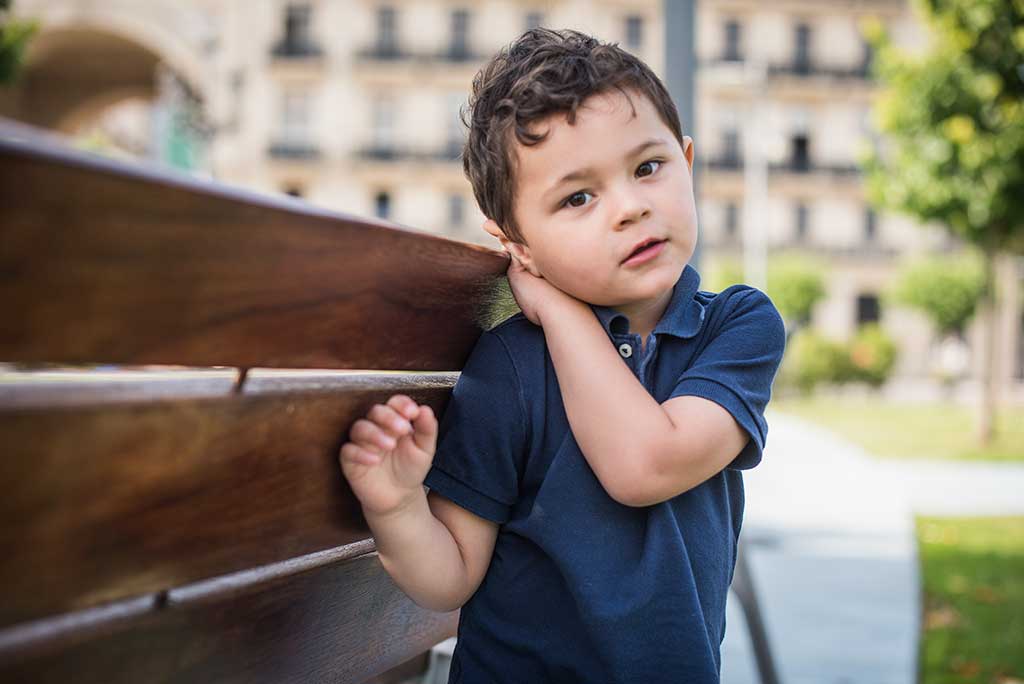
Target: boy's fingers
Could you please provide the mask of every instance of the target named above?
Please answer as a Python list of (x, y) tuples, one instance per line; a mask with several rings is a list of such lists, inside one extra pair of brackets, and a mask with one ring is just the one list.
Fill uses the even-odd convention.
[(397, 439), (404, 435), (412, 432), (412, 427), (409, 421), (391, 407), (379, 404), (373, 406), (367, 417), (373, 421), (381, 428)]
[(359, 443), (363, 445), (371, 444), (377, 446), (382, 449), (393, 449), (397, 443), (397, 440), (383, 431), (374, 423), (365, 419), (360, 419), (355, 422), (350, 430), (351, 441)]
[(411, 420), (415, 419), (419, 411), (419, 407), (417, 403), (408, 396), (399, 394), (400, 395), (394, 395), (388, 400), (387, 404), (406, 419)]
[(430, 406), (426, 405), (421, 405), (419, 415), (414, 422), (415, 431), (413, 435), (413, 439), (419, 448), (432, 454), (436, 448), (437, 429), (438, 429), (437, 421)]
[(345, 462), (358, 463), (364, 465), (375, 465), (381, 461), (381, 456), (377, 454), (362, 448), (355, 444), (348, 442), (342, 446), (340, 454), (341, 454), (340, 461)]

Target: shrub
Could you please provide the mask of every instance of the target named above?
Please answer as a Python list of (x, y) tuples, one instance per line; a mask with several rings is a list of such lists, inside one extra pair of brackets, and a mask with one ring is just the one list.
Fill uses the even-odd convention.
[(862, 325), (850, 343), (848, 355), (849, 359), (850, 380), (866, 383), (873, 387), (879, 387), (887, 381), (896, 362), (898, 351), (896, 343), (877, 323)]
[(820, 383), (841, 383), (847, 381), (851, 375), (849, 354), (844, 344), (830, 339), (811, 329), (805, 329), (795, 334), (787, 349), (779, 374), (780, 383), (785, 386), (796, 387), (802, 394), (811, 394)]

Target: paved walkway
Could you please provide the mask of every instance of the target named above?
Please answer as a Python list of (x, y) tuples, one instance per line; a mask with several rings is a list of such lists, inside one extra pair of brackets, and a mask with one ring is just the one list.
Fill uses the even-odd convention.
[[(981, 515), (1024, 514), (1024, 466), (1017, 464), (969, 464), (934, 461), (899, 462), (878, 460), (823, 429), (793, 417), (770, 412), (768, 445), (762, 465), (744, 474), (747, 495), (744, 528), (748, 556), (782, 684), (915, 684), (921, 606), (913, 515)], [(743, 617), (731, 593), (723, 655), (722, 684), (758, 682)]]

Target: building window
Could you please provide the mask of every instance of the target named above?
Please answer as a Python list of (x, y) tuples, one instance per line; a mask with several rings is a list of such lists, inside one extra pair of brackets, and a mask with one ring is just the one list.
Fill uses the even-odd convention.
[(739, 166), (741, 157), (740, 140), (740, 134), (738, 129), (734, 128), (729, 128), (724, 131), (722, 137), (723, 150), (722, 155), (722, 160), (729, 168), (734, 168)]
[(801, 172), (808, 171), (810, 167), (809, 152), (809, 139), (806, 133), (799, 133), (792, 136), (791, 141), (791, 157), (790, 162), (791, 170)]
[(869, 323), (876, 323), (880, 321), (880, 311), (879, 300), (877, 296), (873, 294), (862, 294), (857, 296), (856, 305), (857, 327)]
[(535, 11), (527, 13), (525, 25), (526, 30), (528, 30), (541, 27), (543, 23), (543, 13)]
[(373, 110), (372, 131), (374, 148), (379, 151), (391, 151), (394, 147), (395, 109), (394, 99), (387, 96), (376, 97), (373, 103)]
[(877, 216), (874, 210), (868, 207), (865, 212), (864, 221), (864, 240), (868, 243), (872, 243), (876, 240), (877, 234)]
[(643, 17), (632, 15), (625, 18), (625, 25), (626, 47), (631, 50), (638, 50), (642, 47), (643, 39)]
[(396, 54), (398, 49), (396, 28), (397, 20), (396, 10), (393, 7), (387, 6), (377, 8), (376, 24), (377, 22), (377, 48), (378, 52), (384, 55), (391, 55)]
[(391, 213), (391, 197), (389, 193), (385, 191), (381, 191), (376, 194), (375, 199), (375, 214), (378, 218), (385, 219), (390, 219)]
[(305, 143), (309, 141), (311, 99), (309, 93), (302, 91), (288, 91), (283, 95), (281, 114), (281, 142), (288, 143)]
[(457, 193), (453, 193), (448, 196), (448, 222), (450, 229), (458, 229), (463, 226), (465, 219), (465, 200), (462, 194)]
[(809, 210), (806, 204), (800, 203), (796, 205), (795, 214), (795, 238), (797, 242), (802, 243), (807, 241), (809, 230)]
[(288, 4), (285, 9), (285, 35), (284, 44), (286, 49), (292, 52), (297, 52), (311, 44), (310, 28), (311, 22), (311, 7), (307, 4)]
[(451, 91), (447, 97), (447, 126), (446, 147), (449, 158), (457, 158), (461, 153), (466, 138), (467, 130), (461, 119), (461, 110), (465, 100), (465, 94), (461, 91)]
[(464, 9), (452, 10), (451, 17), (451, 40), (449, 48), (450, 56), (456, 59), (463, 59), (468, 58), (469, 54), (468, 43), (469, 11)]
[(810, 53), (811, 31), (810, 26), (804, 23), (800, 23), (795, 28), (794, 41), (795, 39), (794, 50), (793, 65), (796, 73), (808, 73), (810, 70)]
[(741, 24), (736, 20), (728, 20), (724, 26), (725, 34), (723, 59), (727, 61), (743, 61), (743, 57), (741, 49)]
[(723, 234), (727, 242), (735, 242), (737, 237), (738, 229), (738, 207), (734, 202), (730, 202), (725, 205), (724, 211)]

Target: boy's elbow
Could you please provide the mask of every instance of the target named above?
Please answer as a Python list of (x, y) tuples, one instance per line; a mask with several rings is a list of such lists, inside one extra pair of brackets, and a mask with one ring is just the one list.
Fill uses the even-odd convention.
[(669, 487), (660, 487), (655, 483), (648, 483), (647, 487), (637, 487), (613, 497), (621, 504), (632, 507), (648, 507), (669, 500), (689, 490), (693, 486), (680, 484)]
[(612, 495), (612, 498), (619, 503), (625, 506), (632, 507), (643, 507), (649, 505), (646, 501), (646, 497), (631, 492)]
[(628, 462), (641, 465), (622, 477), (608, 492), (618, 502), (629, 507), (647, 507), (669, 500), (696, 486), (699, 482), (694, 481), (690, 469), (685, 467), (681, 459), (675, 453), (672, 458), (660, 461), (654, 457), (656, 450), (652, 447), (643, 453), (644, 458), (639, 455)]
[(379, 554), (380, 561), (385, 571), (408, 598), (420, 608), (436, 612), (445, 613), (460, 609), (471, 597), (473, 592), (467, 593), (465, 586), (452, 587), (452, 585), (444, 586), (431, 582), (402, 581), (391, 561), (385, 554)]
[[(606, 478), (608, 482), (601, 482), (610, 498), (623, 505), (633, 507), (640, 507), (651, 505), (658, 501), (651, 501), (650, 480), (645, 468), (635, 468), (625, 469)], [(626, 458), (622, 462), (629, 463), (638, 463), (638, 460)]]
[(413, 593), (403, 590), (406, 594), (415, 604), (421, 608), (435, 612), (446, 613), (458, 610), (467, 603), (471, 595), (461, 595), (455, 596), (424, 592)]
[(424, 597), (422, 600), (415, 597), (409, 597), (420, 607), (432, 611), (442, 613), (446, 613), (458, 610), (468, 601), (468, 597), (453, 600), (440, 597)]
[(670, 497), (661, 498), (651, 491), (639, 485), (636, 485), (629, 488), (624, 488), (612, 496), (620, 504), (631, 507), (643, 507), (650, 506), (665, 500)]

